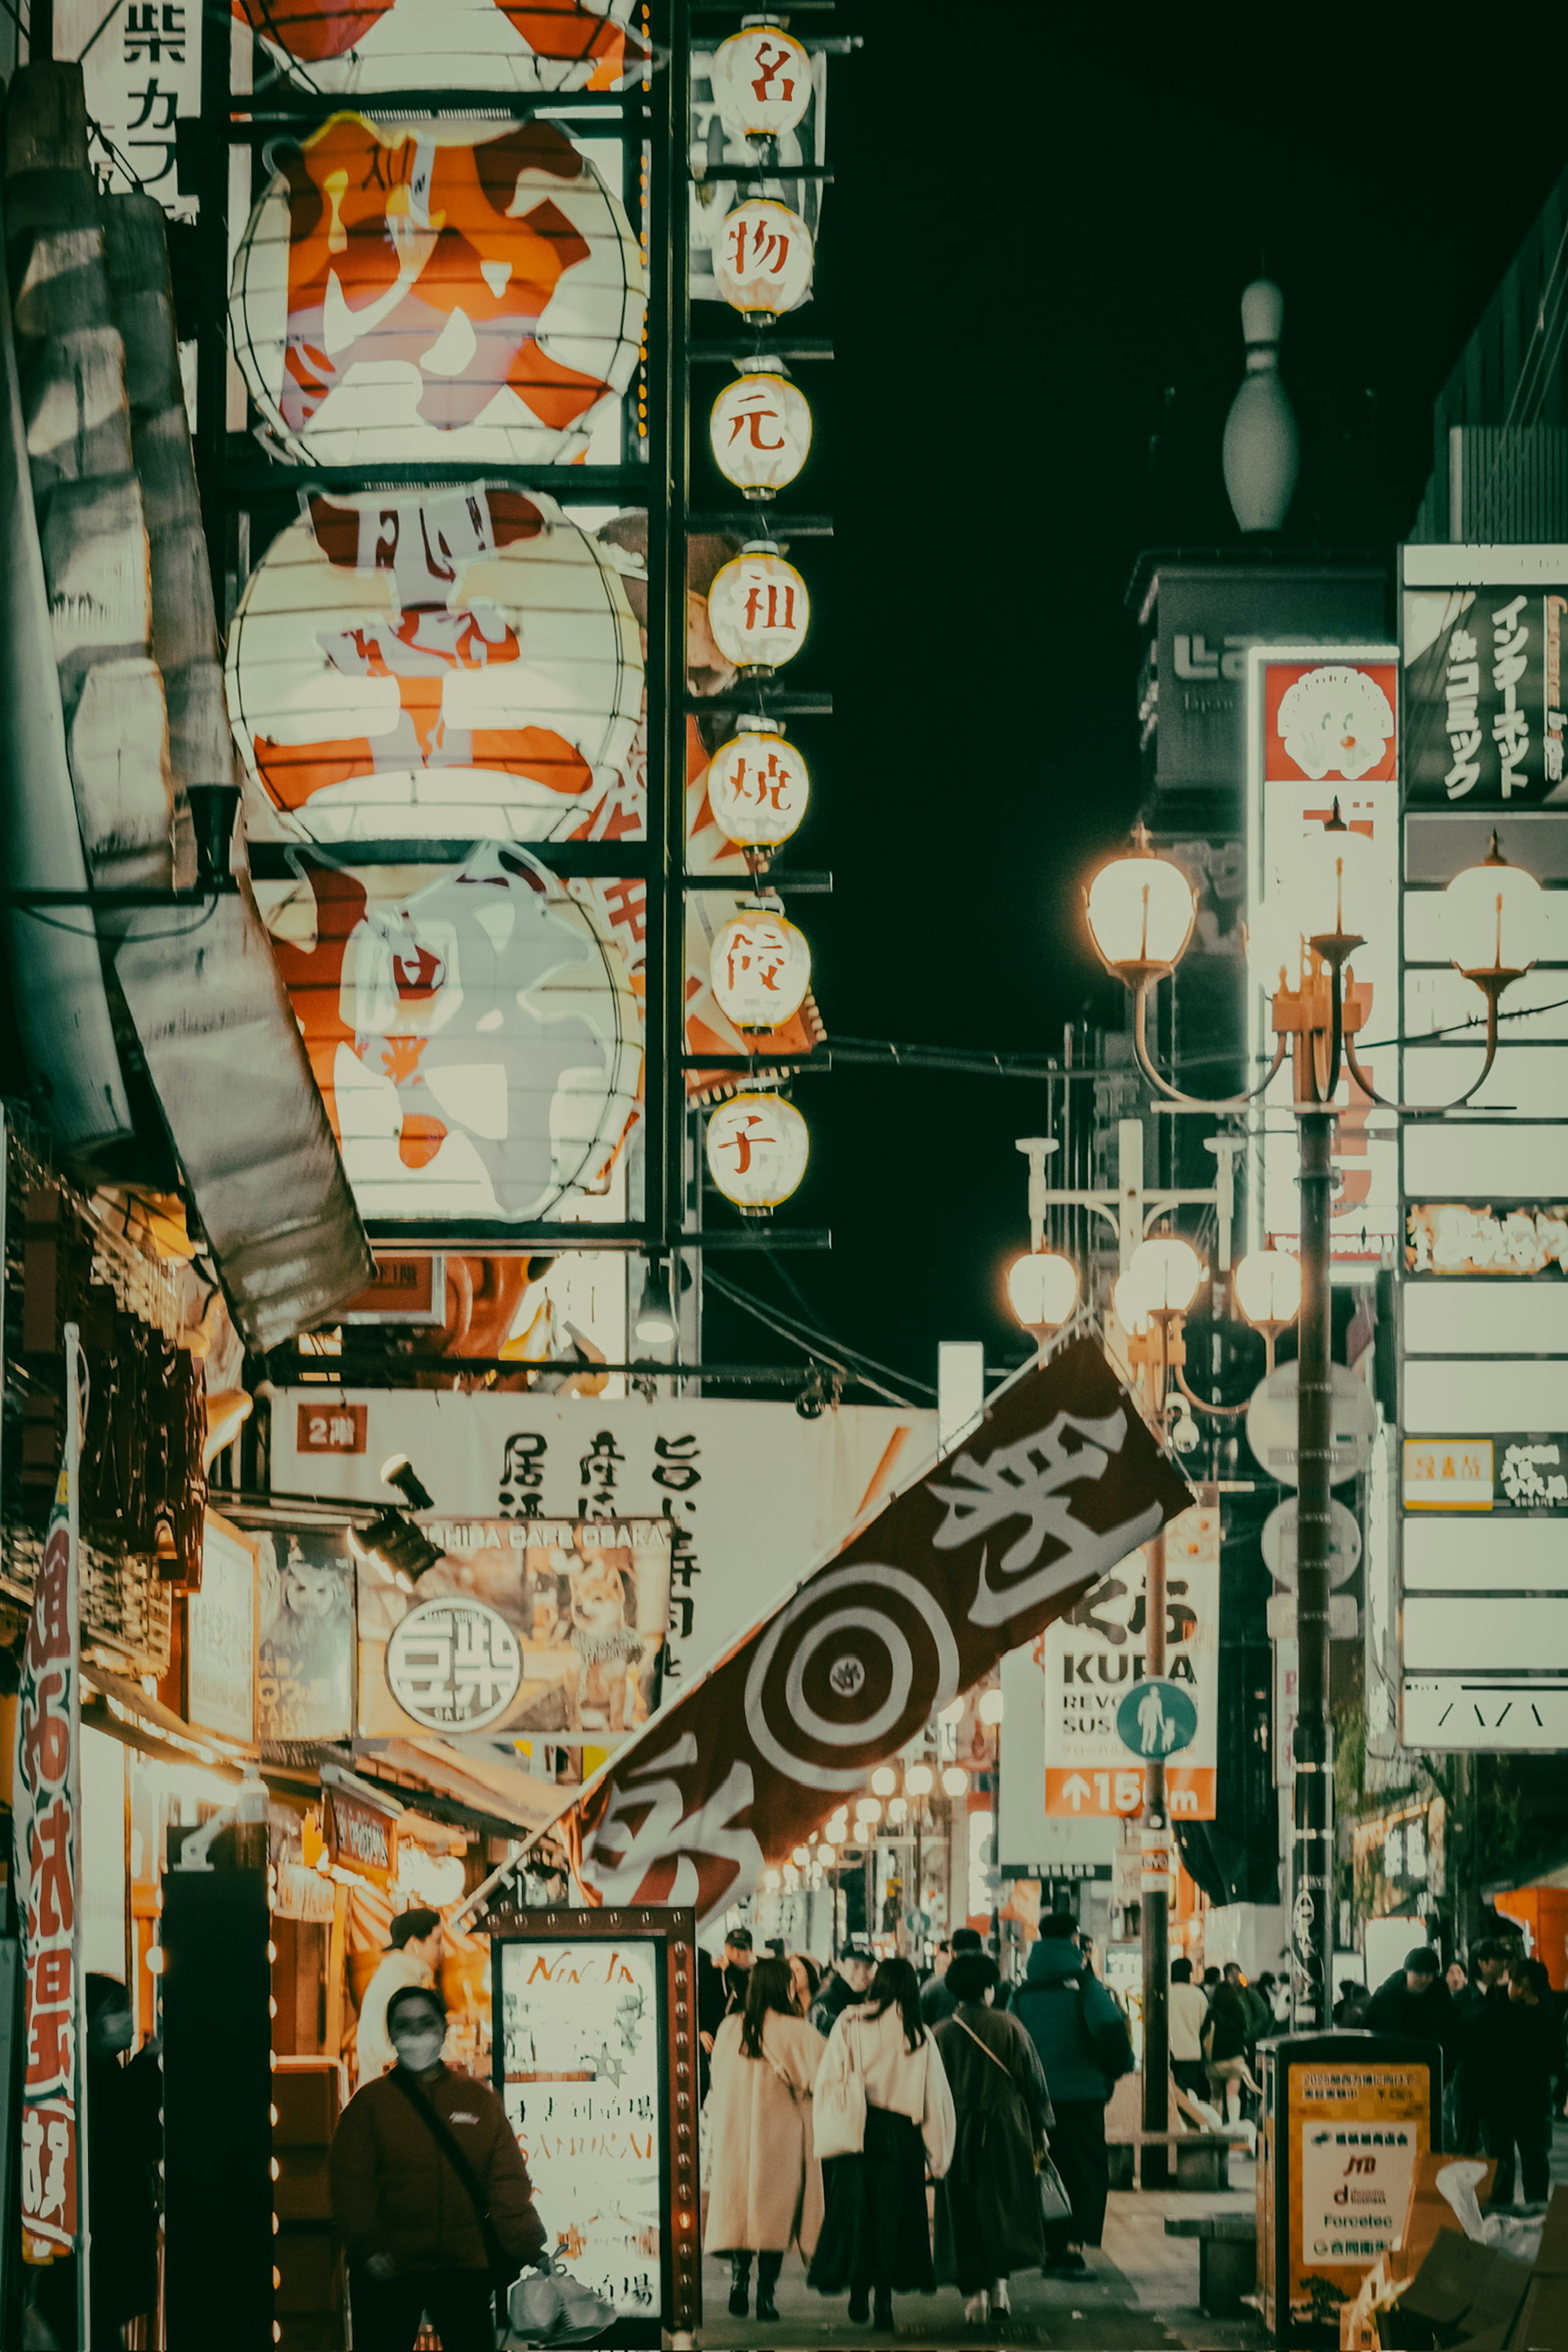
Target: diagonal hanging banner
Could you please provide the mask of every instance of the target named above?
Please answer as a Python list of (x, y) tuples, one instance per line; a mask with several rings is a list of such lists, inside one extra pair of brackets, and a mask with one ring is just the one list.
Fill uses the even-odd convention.
[(605, 1768), (557, 1827), (590, 1900), (689, 1906), (705, 1920), (736, 1902), (924, 1727), (931, 1714), (978, 1681), (1004, 1654), (1030, 1640), (1089, 1586), (1194, 1500), (1093, 1340), (1080, 1340), (1002, 1392), (971, 1437), (888, 1507)]

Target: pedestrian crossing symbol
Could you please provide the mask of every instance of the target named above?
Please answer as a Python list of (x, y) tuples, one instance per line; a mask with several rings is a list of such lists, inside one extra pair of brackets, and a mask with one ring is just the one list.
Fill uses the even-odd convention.
[(1136, 1755), (1148, 1759), (1163, 1759), (1191, 1745), (1197, 1731), (1197, 1710), (1192, 1696), (1182, 1685), (1163, 1677), (1141, 1679), (1125, 1694), (1117, 1709), (1116, 1729), (1122, 1745)]

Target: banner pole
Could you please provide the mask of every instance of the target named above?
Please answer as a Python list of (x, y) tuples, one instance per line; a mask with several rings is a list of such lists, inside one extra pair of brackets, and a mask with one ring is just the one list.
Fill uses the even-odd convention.
[(89, 2345), (89, 2274), (90, 2218), (89, 2201), (86, 2028), (81, 1926), (80, 1645), (79, 1624), (79, 1478), (86, 1368), (77, 1323), (68, 1322), (64, 1329), (66, 1369), (66, 1440), (68, 1532), (67, 1606), (75, 1662), (70, 1680), (70, 1808), (75, 1829), (77, 1869), (70, 1962), (74, 1982), (77, 2095), (76, 2139), (78, 2219), (77, 2292), (79, 2343)]

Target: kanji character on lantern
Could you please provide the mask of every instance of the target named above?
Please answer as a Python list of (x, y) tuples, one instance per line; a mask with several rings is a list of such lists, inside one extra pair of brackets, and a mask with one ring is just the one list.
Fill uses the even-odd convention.
[(713, 248), (714, 278), (724, 299), (749, 318), (764, 318), (790, 312), (808, 298), (814, 266), (814, 243), (805, 221), (790, 207), (774, 198), (756, 197), (741, 204), (726, 216)]
[(709, 1119), (706, 1139), (707, 1162), (714, 1186), (746, 1214), (763, 1214), (795, 1193), (805, 1171), (809, 1152), (809, 1131), (803, 1117), (793, 1105), (773, 1094), (742, 1093), (717, 1108)]
[(801, 753), (765, 719), (742, 719), (737, 735), (716, 751), (708, 770), (707, 791), (713, 819), (726, 838), (744, 848), (771, 848), (793, 836), (805, 814), (809, 796), (809, 773)]
[(813, 423), (809, 404), (779, 363), (769, 369), (753, 371), (736, 379), (719, 394), (710, 416), (710, 437), (715, 462), (725, 478), (752, 499), (766, 499), (794, 480), (801, 470), (811, 447)]
[(710, 983), (721, 1010), (742, 1029), (772, 1029), (792, 1017), (804, 1001), (810, 982), (811, 952), (803, 934), (782, 915), (753, 908), (734, 918), (715, 935), (710, 958)]
[(796, 130), (808, 110), (813, 89), (810, 58), (802, 41), (775, 24), (752, 25), (723, 41), (713, 56), (710, 72), (711, 91), (724, 128), (734, 137), (776, 137)]
[(782, 557), (773, 541), (750, 542), (717, 572), (708, 593), (710, 626), (721, 652), (739, 669), (773, 671), (793, 658), (805, 641), (810, 616), (810, 598), (802, 575)]

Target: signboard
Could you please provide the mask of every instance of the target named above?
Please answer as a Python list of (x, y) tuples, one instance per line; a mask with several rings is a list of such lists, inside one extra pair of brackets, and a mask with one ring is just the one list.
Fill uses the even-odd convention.
[(1403, 1444), (1402, 1497), (1405, 1510), (1568, 1512), (1568, 1436), (1522, 1433), (1489, 1436), (1405, 1438)]
[(247, 1745), (255, 1739), (258, 1601), (258, 1550), (254, 1539), (209, 1509), (205, 1517), (201, 1588), (187, 1597), (185, 1635), (185, 1714), (192, 1726)]
[[(1351, 1002), (1360, 1015), (1357, 1054), (1371, 1083), (1390, 1100), (1398, 1100), (1399, 787), (1397, 774), (1398, 659), (1393, 646), (1268, 646), (1248, 655), (1249, 740), (1247, 808), (1248, 925), (1257, 944), (1248, 992), (1248, 1049), (1258, 1067), (1266, 1067), (1274, 1044), (1269, 997), (1282, 961), (1295, 980), (1298, 929), (1291, 896), (1293, 861), (1302, 841), (1319, 834), (1337, 803), (1345, 824), (1370, 841), (1376, 854), (1382, 915), (1349, 964)], [(1393, 1116), (1375, 1113), (1347, 1071), (1339, 1088), (1333, 1158), (1338, 1179), (1331, 1205), (1331, 1260), (1339, 1266), (1374, 1269), (1384, 1263), (1400, 1233), (1397, 1142)], [(1253, 1201), (1258, 1230), (1284, 1246), (1297, 1247), (1300, 1234), (1299, 1154), (1287, 1069), (1269, 1090), (1258, 1113), (1260, 1192)]]
[[(1278, 1583), (1290, 1591), (1296, 1591), (1299, 1570), (1297, 1523), (1299, 1506), (1294, 1497), (1278, 1505), (1261, 1528), (1260, 1547), (1266, 1566)], [(1363, 1541), (1359, 1524), (1345, 1505), (1330, 1500), (1330, 1587), (1336, 1589), (1350, 1581), (1362, 1558)]]
[(997, 1839), (1003, 1876), (1025, 1874), (1041, 1879), (1088, 1880), (1110, 1877), (1119, 1832), (1113, 1819), (1098, 1815), (1047, 1819), (1043, 1810), (1047, 1693), (1045, 1661), (1046, 1634), (1005, 1656), (998, 1672), (1004, 1711), (998, 1732)]
[[(1457, 586), (1419, 589), (1406, 585), (1405, 599), (1407, 793), (1412, 807), (1473, 810), (1568, 803), (1563, 749), (1563, 636), (1568, 597), (1558, 588)], [(1406, 580), (1414, 570), (1406, 551)]]
[[(1274, 1479), (1287, 1486), (1298, 1485), (1298, 1364), (1294, 1361), (1278, 1367), (1258, 1384), (1248, 1405), (1245, 1423), (1248, 1444), (1258, 1465)], [(1368, 1385), (1343, 1365), (1331, 1365), (1331, 1484), (1339, 1485), (1361, 1475), (1370, 1463), (1378, 1426), (1376, 1402)]]
[(257, 1530), (260, 1598), (256, 1682), (256, 1738), (267, 1745), (347, 1738), (353, 1734), (353, 1690), (354, 1660), (353, 1563), (342, 1528), (275, 1528)]
[(1191, 1745), (1198, 1728), (1197, 1710), (1189, 1693), (1178, 1683), (1157, 1676), (1142, 1681), (1122, 1697), (1116, 1713), (1116, 1733), (1124, 1747), (1142, 1759), (1164, 1758)]
[(326, 1845), (331, 1861), (381, 1887), (389, 1886), (397, 1871), (397, 1816), (358, 1791), (323, 1781)]
[[(384, 1505), (390, 1498), (378, 1468), (393, 1454), (408, 1454), (445, 1522), (662, 1517), (670, 1528), (671, 1568), (664, 1687), (689, 1682), (847, 1533), (867, 1508), (920, 1470), (936, 1451), (935, 1413), (848, 1405), (806, 1422), (789, 1405), (724, 1400), (559, 1400), (539, 1395), (362, 1390), (331, 1393), (314, 1388), (279, 1392), (273, 1408), (273, 1475), (277, 1489)], [(364, 1452), (302, 1454), (296, 1440), (300, 1405), (319, 1412), (353, 1403), (367, 1414)], [(318, 1539), (301, 1537), (297, 1549), (314, 1564)]]
[[(1111, 1820), (1141, 1811), (1145, 1801), (1145, 1768), (1129, 1755), (1118, 1729), (1120, 1710), (1131, 1699), (1135, 1712), (1145, 1664), (1144, 1577), (1130, 1559), (1100, 1579), (1042, 1638), (1047, 1706), (1044, 1805), (1047, 1816), (1074, 1821)], [(1168, 1682), (1193, 1705), (1196, 1727), (1178, 1763), (1166, 1766), (1167, 1807), (1175, 1821), (1215, 1818), (1219, 1545), (1219, 1515), (1216, 1509), (1193, 1508), (1173, 1520), (1166, 1531)]]
[(617, 2345), (658, 2347), (663, 2331), (691, 2331), (700, 2317), (697, 2105), (697, 1958), (691, 1913), (660, 1907), (539, 1915), (526, 1930), (495, 1932), (492, 1960), (495, 2083), (526, 2161), (552, 2252), (584, 2284), (616, 2306)]
[(20, 2214), (24, 2248), (30, 2262), (44, 2263), (73, 2250), (81, 2228), (79, 2122), (81, 2113), (79, 1680), (79, 1530), (81, 1359), (76, 1324), (65, 1330), (67, 1419), (65, 1449), (34, 1590), (17, 1693), (14, 1809), (15, 1862), (25, 1977), (20, 2131)]
[(365, 1737), (406, 1733), (412, 1724), (449, 1733), (503, 1729), (607, 1747), (648, 1718), (659, 1702), (660, 1662), (669, 1610), (670, 1526), (664, 1518), (441, 1520), (426, 1515), (419, 1523), (444, 1557), (423, 1574), (411, 1596), (373, 1556), (360, 1560), (358, 1583), (360, 1730)]
[(302, 1454), (365, 1453), (367, 1414), (365, 1406), (327, 1401), (310, 1404), (300, 1403), (297, 1410), (297, 1449)]
[(198, 209), (194, 188), (183, 184), (177, 160), (178, 125), (183, 120), (193, 131), (201, 109), (202, 7), (192, 0), (129, 0), (109, 11), (96, 0), (57, 0), (52, 55), (58, 59), (80, 59), (90, 134), (89, 163), (108, 192), (138, 193), (152, 196), (174, 218), (194, 220)]
[(348, 1326), (441, 1326), (446, 1318), (446, 1260), (442, 1254), (392, 1255), (377, 1253), (375, 1279), (340, 1312), (339, 1321)]
[(1405, 1270), (1409, 1275), (1529, 1276), (1547, 1274), (1568, 1275), (1568, 1203), (1498, 1205), (1489, 1203), (1410, 1204), (1406, 1210)]

